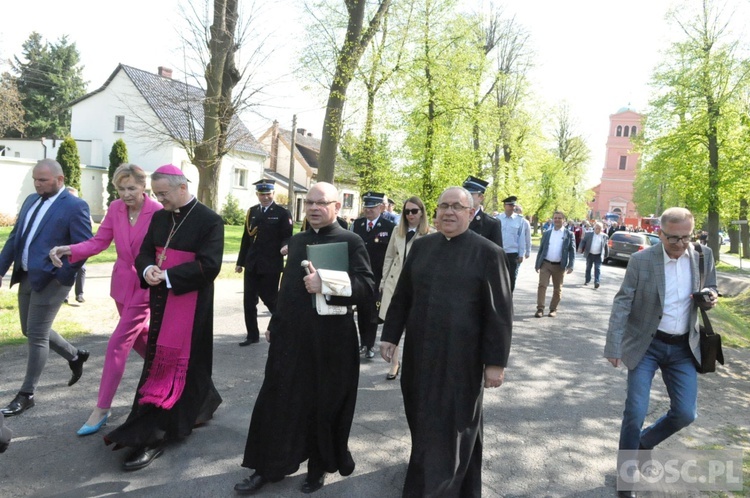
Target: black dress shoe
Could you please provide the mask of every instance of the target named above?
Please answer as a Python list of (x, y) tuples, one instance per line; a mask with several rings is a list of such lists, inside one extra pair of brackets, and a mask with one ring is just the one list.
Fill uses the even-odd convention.
[(317, 491), (323, 487), (325, 479), (325, 473), (317, 477), (312, 475), (311, 477), (309, 473), (300, 489), (302, 493), (308, 494), (313, 493)]
[(627, 491), (622, 490), (624, 491), (618, 491), (618, 498), (637, 498), (637, 496), (636, 492), (631, 490)]
[(261, 475), (256, 472), (250, 476), (234, 486), (234, 490), (237, 494), (242, 495), (250, 495), (255, 493), (259, 490), (266, 484), (270, 481)]
[(69, 361), (69, 365), (72, 372), (72, 376), (68, 383), (68, 386), (72, 386), (81, 378), (83, 371), (83, 365), (88, 359), (90, 355), (89, 351), (85, 350), (78, 350), (77, 355), (77, 359), (73, 361)]
[(254, 344), (259, 343), (259, 339), (251, 340), (252, 339), (247, 339), (244, 341), (239, 343), (239, 346), (244, 347), (244, 346), (248, 346)]
[(19, 393), (7, 406), (0, 411), (5, 416), (10, 416), (19, 415), (28, 409), (32, 408), (35, 404), (33, 395), (27, 395)]
[(155, 444), (157, 445), (138, 448), (129, 455), (123, 464), (123, 470), (130, 471), (138, 470), (146, 467), (155, 459), (162, 455), (164, 448), (164, 444), (162, 443)]

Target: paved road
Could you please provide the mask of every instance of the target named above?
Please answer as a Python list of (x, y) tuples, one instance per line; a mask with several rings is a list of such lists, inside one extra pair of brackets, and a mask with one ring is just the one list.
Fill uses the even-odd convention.
[[(534, 318), (537, 277), (529, 260), (522, 265), (515, 294), (515, 324), (511, 360), (503, 387), (485, 393), (484, 497), (615, 497), (615, 451), (624, 396), (625, 370), (613, 368), (601, 357), (611, 302), (624, 272), (624, 267), (605, 266), (602, 288), (583, 287), (583, 260), (578, 260), (575, 272), (567, 277), (558, 318)], [(75, 311), (95, 332), (77, 343), (93, 352), (79, 384), (67, 388), (68, 364), (52, 354), (37, 393), (37, 405), (25, 414), (6, 420), (16, 435), (7, 453), (0, 455), (0, 497), (45, 496), (91, 497), (120, 494), (155, 497), (233, 497), (232, 486), (250, 473), (239, 466), (254, 400), (260, 388), (268, 347), (265, 343), (246, 348), (236, 346), (244, 336), (241, 303), (241, 278), (217, 282), (214, 381), (225, 400), (212, 421), (169, 449), (148, 468), (129, 474), (119, 470), (125, 451), (111, 452), (97, 435), (81, 438), (74, 434), (87, 417), (95, 401), (106, 342), (116, 318), (108, 293), (108, 267), (92, 265), (86, 285), (87, 302)], [(357, 467), (352, 477), (331, 476), (317, 497), (399, 497), (411, 445), (398, 382), (385, 381), (387, 366), (382, 360), (362, 360), (359, 397), (350, 443)], [(718, 375), (701, 377), (701, 419), (667, 443), (670, 448), (694, 447), (709, 443), (734, 444), (736, 435), (750, 427), (748, 399), (750, 354), (728, 351), (729, 365)], [(25, 366), (26, 346), (0, 348), (0, 403), (9, 402), (20, 385)], [(126, 419), (141, 367), (134, 352), (114, 404), (110, 427)], [(263, 489), (262, 497), (300, 496), (298, 489), (304, 478), (304, 469), (297, 474)], [(649, 420), (666, 410), (668, 399), (657, 379)]]

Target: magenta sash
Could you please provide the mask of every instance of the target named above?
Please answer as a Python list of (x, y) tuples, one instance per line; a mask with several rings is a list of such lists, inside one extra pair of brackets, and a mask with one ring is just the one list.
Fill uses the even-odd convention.
[[(185, 386), (188, 364), (190, 356), (192, 335), (197, 301), (198, 291), (193, 291), (178, 296), (169, 288), (157, 341), (155, 356), (148, 373), (147, 379), (139, 391), (141, 395), (139, 404), (151, 404), (164, 409), (171, 409), (180, 398)], [(168, 248), (161, 267), (165, 270), (178, 265), (195, 260), (195, 253)], [(157, 246), (156, 257), (160, 256), (165, 249)]]

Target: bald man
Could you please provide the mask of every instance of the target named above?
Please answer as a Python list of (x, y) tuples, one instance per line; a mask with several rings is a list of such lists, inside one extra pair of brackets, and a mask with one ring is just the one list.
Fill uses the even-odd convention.
[(18, 284), (18, 305), (22, 331), (28, 340), (29, 349), (26, 373), (21, 389), (14, 399), (0, 411), (6, 417), (20, 414), (34, 406), (34, 394), (48, 357), (50, 348), (68, 361), (72, 372), (68, 385), (72, 386), (81, 378), (84, 363), (89, 357), (88, 351), (78, 349), (69, 343), (51, 328), (56, 315), (74, 283), (76, 274), (86, 260), (71, 264), (66, 257), (61, 268), (55, 268), (49, 257), (49, 251), (53, 246), (69, 245), (87, 240), (92, 237), (89, 208), (85, 201), (70, 194), (64, 187), (64, 175), (59, 163), (50, 158), (38, 162), (32, 173), (36, 193), (29, 195), (23, 204), (14, 227), (0, 255), (0, 275), (5, 275), (12, 264), (11, 286)]

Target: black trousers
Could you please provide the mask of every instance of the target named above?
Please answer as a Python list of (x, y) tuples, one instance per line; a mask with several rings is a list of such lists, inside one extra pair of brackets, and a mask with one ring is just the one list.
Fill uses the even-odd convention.
[(271, 313), (275, 313), (278, 295), (280, 273), (260, 274), (250, 271), (245, 271), (244, 276), (244, 295), (243, 302), (245, 322), (247, 333), (247, 339), (253, 341), (259, 340), (259, 330), (257, 318), (257, 306), (260, 298)]
[(518, 260), (518, 253), (506, 253), (507, 262), (511, 283), (511, 291), (514, 292), (518, 269), (519, 265)]
[[(365, 346), (369, 349), (374, 347), (377, 333), (378, 321), (378, 313), (377, 304), (380, 300), (380, 294), (376, 292), (376, 295), (368, 302), (357, 306), (357, 316), (358, 328), (360, 339), (360, 346)], [(377, 289), (379, 284), (375, 284)]]
[(76, 297), (83, 295), (84, 291), (85, 278), (86, 274), (86, 265), (84, 264), (78, 271), (76, 274), (75, 285), (75, 293)]

